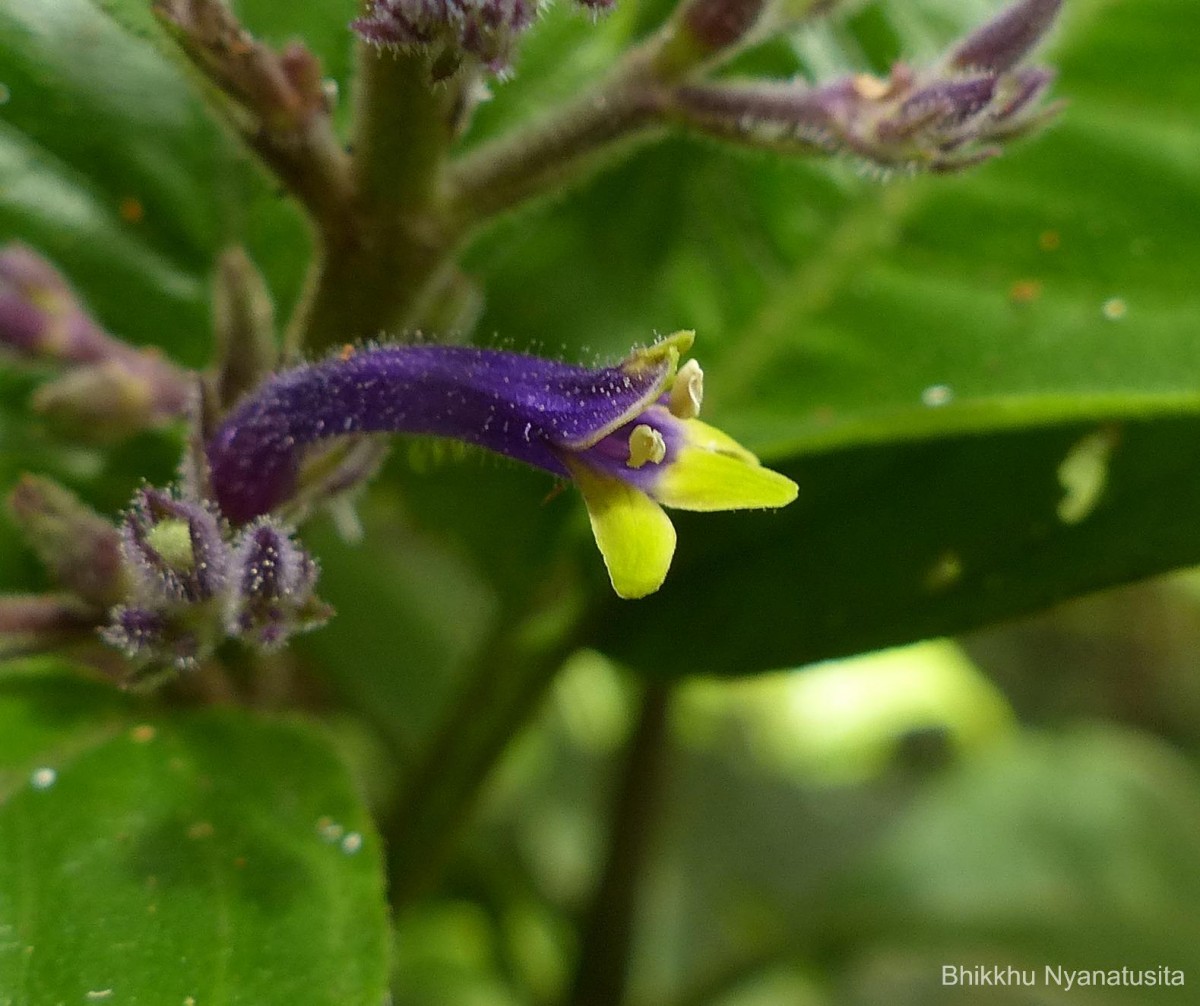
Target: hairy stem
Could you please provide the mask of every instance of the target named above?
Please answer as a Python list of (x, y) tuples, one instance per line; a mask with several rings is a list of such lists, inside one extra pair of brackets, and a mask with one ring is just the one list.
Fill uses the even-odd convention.
[(684, 72), (685, 61), (667, 58), (671, 33), (664, 30), (630, 52), (609, 77), (588, 93), (545, 116), (538, 124), (516, 130), (480, 147), (451, 166), (448, 181), (449, 216), (464, 232), (535, 196), (550, 194), (584, 178), (619, 148), (618, 144), (646, 134), (658, 122), (658, 93), (664, 78)]
[(614, 800), (607, 857), (583, 927), (577, 966), (567, 1003), (571, 1006), (618, 1006), (625, 998), (638, 892), (652, 833), (667, 752), (670, 685), (655, 682), (646, 686), (636, 727), (627, 748), (625, 765)]
[[(584, 180), (633, 141), (649, 139), (673, 122), (672, 95), (679, 85), (715, 69), (761, 35), (757, 28), (766, 5), (762, 0), (684, 0), (664, 26), (628, 54), (608, 77), (585, 95), (549, 113), (538, 122), (482, 145), (450, 166), (448, 182), (448, 216), (464, 232), (535, 197), (556, 193)], [(837, 0), (810, 0), (795, 20), (805, 20), (826, 14)]]
[(448, 268), (458, 239), (441, 212), (442, 167), (453, 136), (453, 118), (459, 95), (455, 86), (431, 84), (426, 59), (422, 54), (392, 54), (361, 41), (357, 44), (358, 88), (352, 158), (352, 196), (344, 216), (320, 230), (320, 251), (309, 278), (306, 294), (288, 330), (288, 349), (320, 349), (403, 329), (417, 320), (424, 302)]

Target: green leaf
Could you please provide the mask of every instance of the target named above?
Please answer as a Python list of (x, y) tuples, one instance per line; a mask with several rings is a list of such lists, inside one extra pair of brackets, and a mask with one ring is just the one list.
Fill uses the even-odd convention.
[(170, 48), (141, 0), (10, 0), (0, 12), (0, 78), (6, 99), (0, 109), (0, 240), (18, 239), (36, 247), (59, 265), (105, 325), (134, 342), (158, 344), (189, 364), (204, 363), (209, 345), (208, 288), (215, 253), (231, 240), (249, 243), (283, 302), (295, 297), (308, 245), (296, 210), (280, 198), (256, 164), (233, 137), (211, 119), (182, 60), (169, 58)]
[[(491, 302), (480, 328), (551, 347), (566, 342), (567, 356), (619, 352), (656, 332), (694, 326), (709, 393), (704, 415), (800, 484), (800, 501), (778, 514), (678, 515), (679, 553), (662, 592), (642, 602), (610, 605), (598, 643), (646, 673), (736, 673), (783, 667), (996, 621), (1077, 594), (1200, 560), (1200, 481), (1193, 445), (1200, 437), (1200, 353), (1196, 342), (1194, 222), (1200, 218), (1200, 128), (1182, 111), (1196, 101), (1196, 77), (1171, 55), (1191, 13), (1185, 4), (1161, 0), (1134, 7), (1074, 0), (1044, 61), (1062, 67), (1057, 92), (1071, 103), (1046, 135), (1014, 145), (1001, 159), (962, 176), (865, 182), (841, 165), (795, 164), (677, 140), (647, 151), (592, 184), (569, 205), (527, 214), (495, 229), (471, 254), (490, 281)], [(934, 2), (917, 18), (905, 3), (880, 4), (904, 52), (928, 57), (979, 12)], [(860, 27), (881, 38), (877, 14), (870, 23), (805, 33), (795, 67), (864, 68), (863, 55), (835, 51)], [(530, 275), (548, 277), (530, 297)]]
[(15, 1002), (118, 1002), (379, 1005), (386, 989), (388, 940), (379, 845), (361, 800), (323, 734), (304, 723), (265, 720), (229, 710), (163, 715), (100, 685), (42, 672), (7, 676), (0, 684), (0, 990)]

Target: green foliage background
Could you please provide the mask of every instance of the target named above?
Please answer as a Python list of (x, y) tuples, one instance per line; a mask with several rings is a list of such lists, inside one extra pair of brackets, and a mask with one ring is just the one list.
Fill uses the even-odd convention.
[[(67, 1002), (110, 987), (119, 1002), (380, 1003), (388, 978), (383, 881), (369, 800), (390, 785), (397, 751), (421, 749), (460, 680), (501, 628), (558, 586), (593, 609), (581, 657), (493, 784), (445, 891), (397, 918), (392, 987), (397, 1003), (542, 1002), (559, 994), (575, 950), (571, 927), (595, 875), (611, 757), (628, 727), (631, 684), (608, 661), (657, 679), (766, 672), (989, 624), (1092, 590), (1200, 561), (1200, 345), (1196, 338), (1196, 221), (1200, 219), (1200, 77), (1178, 47), (1195, 18), (1186, 0), (1069, 0), (1049, 53), (1070, 106), (1051, 130), (980, 169), (954, 178), (867, 178), (851, 163), (786, 162), (678, 138), (641, 148), (576, 192), (501, 221), (470, 248), (464, 266), (486, 293), (476, 339), (578, 359), (613, 358), (655, 333), (695, 327), (708, 381), (707, 415), (801, 485), (799, 502), (780, 513), (680, 516), (677, 562), (662, 593), (637, 604), (610, 600), (576, 500), (550, 500), (542, 475), (473, 458), (417, 464), (401, 449), (362, 508), (368, 546), (348, 545), (321, 524), (304, 535), (324, 563), (323, 592), (343, 614), (301, 647), (300, 659), (355, 723), (168, 711), (117, 698), (51, 664), (5, 665), (0, 702), (0, 1004)], [(1193, 763), (1200, 705), (1186, 673), (1157, 683), (1152, 668), (1194, 666), (1189, 631), (1147, 641), (1108, 609), (1086, 624), (970, 641), (977, 663), (1003, 677), (1021, 720), (1052, 724), (1045, 734), (1002, 724), (951, 751), (947, 766), (877, 770), (867, 781), (832, 789), (765, 762), (747, 741), (788, 688), (786, 677), (719, 689), (715, 713), (683, 686), (663, 834), (642, 904), (633, 994), (647, 1002), (970, 1002), (932, 984), (941, 962), (960, 961), (1192, 966), (1199, 943), (1194, 904), (1200, 805)], [(110, 330), (196, 366), (208, 360), (211, 265), (224, 244), (246, 243), (285, 312), (297, 297), (309, 246), (299, 215), (204, 109), (196, 85), (139, 0), (1, 0), (0, 238), (27, 241), (60, 265)], [(790, 74), (919, 62), (998, 7), (990, 2), (880, 0), (746, 56), (734, 71)], [(550, 9), (463, 143), (474, 144), (573, 94), (666, 12), (625, 0), (595, 26), (563, 4)], [(0, 486), (27, 469), (49, 472), (113, 513), (141, 479), (169, 481), (179, 452), (172, 435), (147, 435), (109, 454), (64, 443), (25, 414), (30, 376), (0, 370)], [(276, 43), (303, 34), (349, 99), (349, 2), (236, 4), (250, 27)], [(0, 585), (12, 590), (45, 586), (12, 529), (0, 523)], [(1125, 639), (1129, 681), (1097, 676), (1104, 660), (1062, 644), (1100, 631)], [(979, 696), (854, 736), (948, 727), (979, 713)], [(1148, 604), (1159, 626), (1195, 617), (1184, 588), (1166, 588)], [(1081, 711), (1101, 713), (1108, 724), (1058, 729)], [(1064, 483), (1069, 459), (1084, 459), (1084, 489)], [(1075, 683), (1066, 701), (1031, 677)], [(40, 767), (57, 773), (47, 790), (29, 784)]]

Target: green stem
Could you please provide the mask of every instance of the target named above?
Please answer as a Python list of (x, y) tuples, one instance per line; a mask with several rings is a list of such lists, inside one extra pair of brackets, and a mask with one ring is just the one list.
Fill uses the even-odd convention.
[(392, 54), (360, 41), (357, 47), (358, 85), (352, 172), (352, 195), (348, 211), (340, 220), (321, 222), (320, 251), (309, 277), (306, 293), (288, 329), (288, 348), (292, 353), (303, 347), (315, 350), (403, 329), (416, 321), (425, 299), (449, 267), (457, 237), (443, 215), (441, 185), (445, 158), (453, 137), (458, 88), (430, 83), (427, 61), (422, 54)]
[(553, 632), (553, 641), (546, 642), (543, 631), (498, 631), (485, 650), (485, 658), (414, 767), (402, 795), (382, 825), (388, 851), (391, 907), (396, 912), (434, 888), (477, 796), (504, 749), (535, 712), (558, 670), (579, 644), (584, 623), (575, 616), (570, 630)]
[(658, 118), (659, 63), (669, 34), (661, 32), (628, 54), (608, 78), (588, 93), (545, 116), (539, 123), (519, 129), (482, 146), (450, 166), (448, 185), (448, 216), (464, 232), (536, 196), (549, 194), (582, 180), (620, 149), (618, 143), (649, 135)]
[[(448, 184), (448, 216), (464, 232), (532, 198), (557, 192), (586, 179), (632, 142), (648, 139), (672, 123), (672, 91), (682, 82), (711, 71), (734, 56), (752, 37), (759, 6), (752, 0), (741, 0), (749, 12), (743, 30), (726, 38), (713, 38), (694, 17), (707, 0), (690, 0), (681, 4), (664, 26), (629, 53), (605, 80), (579, 99), (565, 104), (538, 122), (479, 147), (450, 166)], [(808, 18), (824, 12), (832, 3), (810, 0), (801, 17)]]
[(668, 717), (671, 686), (656, 682), (646, 686), (636, 727), (627, 748), (625, 765), (614, 803), (607, 857), (581, 935), (578, 963), (567, 1003), (571, 1006), (617, 1006), (625, 999), (637, 899), (652, 834), (668, 747)]

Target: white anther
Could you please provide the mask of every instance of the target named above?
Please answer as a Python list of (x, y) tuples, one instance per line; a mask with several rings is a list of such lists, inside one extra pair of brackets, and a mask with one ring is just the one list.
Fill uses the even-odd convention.
[(669, 395), (668, 408), (671, 414), (681, 419), (692, 419), (699, 415), (703, 397), (703, 372), (696, 359), (689, 359), (679, 370), (676, 376)]

